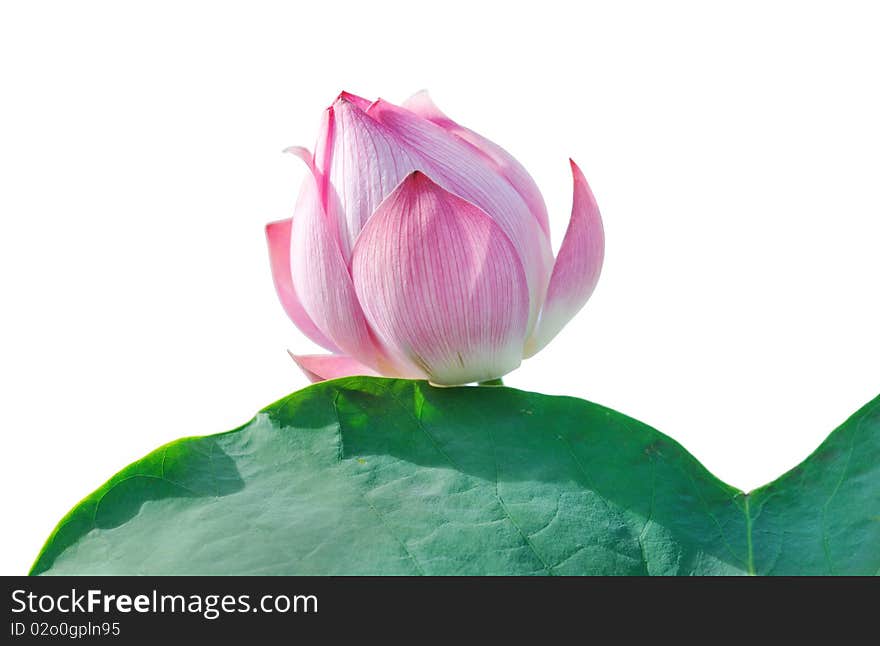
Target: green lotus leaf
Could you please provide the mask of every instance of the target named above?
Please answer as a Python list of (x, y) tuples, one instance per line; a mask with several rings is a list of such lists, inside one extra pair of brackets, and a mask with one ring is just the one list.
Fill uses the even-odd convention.
[(354, 377), (316, 384), (270, 405), (243, 427), (218, 435), (190, 437), (167, 444), (119, 472), (62, 519), (37, 558), (31, 574), (512, 575), (778, 575), (877, 574), (880, 569), (880, 398), (874, 400), (837, 429), (807, 460), (771, 484), (747, 494), (718, 480), (674, 440), (635, 420), (591, 402), (497, 387), (436, 388), (420, 381)]

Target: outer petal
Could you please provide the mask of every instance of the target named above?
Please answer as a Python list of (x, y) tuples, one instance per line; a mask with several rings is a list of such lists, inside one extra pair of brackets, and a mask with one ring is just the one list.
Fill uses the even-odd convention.
[(552, 251), (548, 236), (530, 212), (528, 205), (514, 188), (497, 170), (494, 164), (478, 149), (430, 121), (422, 118), (410, 111), (379, 99), (371, 105), (368, 114), (391, 132), (400, 146), (405, 147), (421, 162), (416, 168), (425, 172), (442, 187), (479, 207), (495, 220), (513, 243), (522, 261), (529, 289), (531, 306), (529, 324), (530, 330), (536, 320), (552, 267)]
[(319, 330), (346, 354), (384, 374), (391, 375), (402, 373), (376, 342), (362, 312), (346, 265), (327, 223), (327, 218), (321, 203), (316, 179), (310, 174), (304, 182), (292, 222), (290, 263), (292, 283), (305, 311)]
[(499, 377), (519, 365), (528, 322), (529, 299), (525, 276), (518, 253), (500, 227), (478, 207), (443, 189), (421, 172), (414, 172), (381, 204), (358, 238), (353, 252), (352, 269), (354, 284), (368, 320), (384, 343), (423, 369), (436, 384), (453, 385)]
[(505, 177), (523, 198), (549, 240), (550, 232), (547, 210), (543, 197), (532, 177), (520, 163), (504, 149), (481, 135), (456, 123), (441, 111), (432, 101), (427, 91), (423, 90), (417, 93), (404, 102), (403, 107), (441, 127), (477, 148), (490, 160), (500, 174)]
[(339, 351), (336, 347), (317, 327), (306, 312), (296, 294), (291, 276), (290, 261), (291, 244), (290, 239), (292, 219), (269, 223), (266, 227), (266, 233), (273, 279), (278, 296), (286, 313), (296, 325), (309, 339), (331, 351)]
[(574, 184), (573, 205), (571, 219), (555, 263), (543, 309), (535, 331), (526, 346), (526, 357), (532, 356), (544, 347), (586, 303), (598, 282), (604, 257), (604, 234), (602, 222), (596, 201), (581, 171), (575, 163), (571, 161)]
[(295, 355), (289, 352), (290, 356), (313, 383), (326, 380), (355, 375), (379, 376), (378, 373), (348, 356), (340, 355)]

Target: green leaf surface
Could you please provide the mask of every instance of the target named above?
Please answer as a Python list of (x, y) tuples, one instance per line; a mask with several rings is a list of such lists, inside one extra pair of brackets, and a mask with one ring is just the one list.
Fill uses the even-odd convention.
[(435, 388), (424, 382), (360, 377), (315, 384), (266, 408), (244, 427), (219, 435), (185, 438), (164, 446), (124, 469), (75, 507), (58, 525), (33, 565), (32, 574), (181, 574), (586, 575), (877, 574), (880, 569), (880, 397), (863, 408), (833, 433), (805, 462), (769, 485), (747, 495), (717, 479), (675, 441), (640, 422), (593, 403), (496, 387)]

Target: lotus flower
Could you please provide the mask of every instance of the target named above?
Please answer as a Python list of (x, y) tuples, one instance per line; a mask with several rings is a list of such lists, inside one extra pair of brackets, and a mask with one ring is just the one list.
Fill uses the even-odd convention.
[(266, 228), (275, 287), (286, 312), (303, 333), (332, 355), (291, 355), (312, 381), (357, 374), (426, 379), (437, 385), (455, 385), (497, 379), (543, 348), (583, 306), (595, 288), (603, 261), (604, 236), (598, 208), (584, 176), (573, 161), (574, 193), (571, 219), (557, 257), (553, 259), (546, 206), (536, 184), (520, 163), (497, 145), (446, 117), (422, 91), (399, 107), (380, 99), (373, 102), (344, 92), (325, 110), (314, 155), (302, 147), (288, 148), (309, 167), (292, 218), (268, 224)]

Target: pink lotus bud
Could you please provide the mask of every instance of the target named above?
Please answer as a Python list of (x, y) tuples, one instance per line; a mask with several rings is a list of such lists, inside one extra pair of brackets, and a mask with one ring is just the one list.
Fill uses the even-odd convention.
[(589, 299), (599, 277), (604, 254), (604, 236), (598, 208), (585, 179), (573, 160), (574, 198), (570, 223), (555, 262), (550, 244), (547, 211), (537, 186), (523, 167), (502, 148), (445, 117), (423, 91), (401, 106), (342, 93), (325, 112), (314, 157), (304, 147), (287, 149), (303, 159), (309, 168), (292, 218), (266, 226), (275, 288), (288, 315), (309, 338), (331, 351), (331, 355), (292, 355), (312, 381), (359, 374), (428, 379), (437, 384), (454, 385), (499, 378), (545, 346)]

